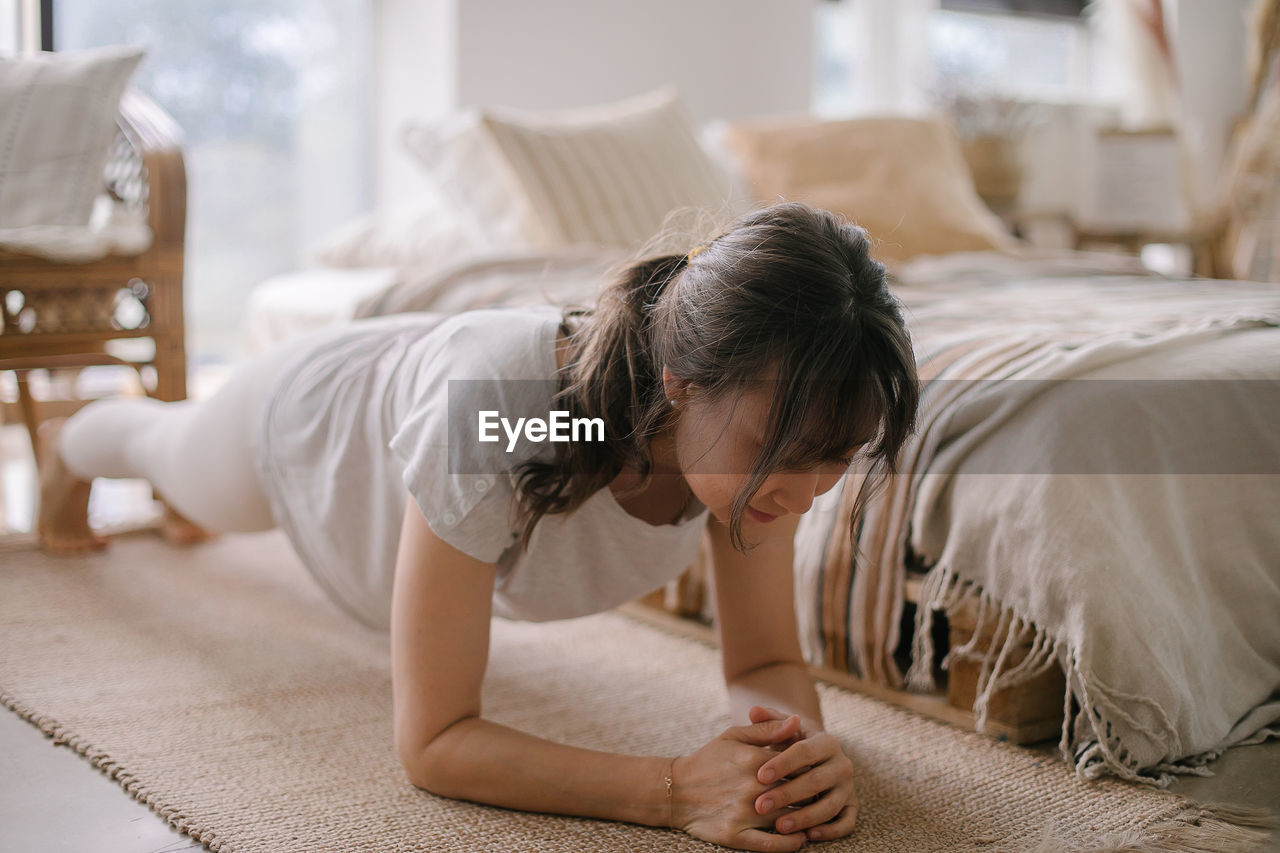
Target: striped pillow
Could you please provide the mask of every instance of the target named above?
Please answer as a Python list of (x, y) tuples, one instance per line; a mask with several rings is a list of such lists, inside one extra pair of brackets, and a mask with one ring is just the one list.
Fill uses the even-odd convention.
[(477, 112), (466, 131), (438, 134), (431, 140), (412, 131), (407, 142), (461, 206), (470, 208), (478, 226), (496, 237), (493, 242), (512, 241), (519, 246), (546, 248), (580, 244), (626, 249), (636, 249), (659, 232), (667, 215), (677, 208), (697, 208), (723, 214), (731, 204), (731, 183), (702, 148), (676, 89), (670, 86), (608, 105), (540, 113), (497, 108)]

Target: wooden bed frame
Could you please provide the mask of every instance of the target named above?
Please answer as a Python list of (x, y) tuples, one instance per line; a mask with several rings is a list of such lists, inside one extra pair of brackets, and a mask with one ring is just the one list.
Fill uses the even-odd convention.
[[(986, 725), (979, 731), (973, 707), (981, 674), (979, 663), (963, 661), (955, 663), (937, 679), (938, 689), (933, 693), (920, 693), (886, 687), (828, 667), (810, 666), (811, 675), (818, 680), (849, 689), (960, 727), (1019, 744), (1029, 744), (1060, 736), (1066, 687), (1062, 668), (1055, 664), (1040, 675), (1016, 687), (995, 692), (989, 701)], [(714, 645), (719, 641), (708, 618), (710, 604), (705, 595), (705, 567), (709, 565), (708, 548), (705, 537), (696, 560), (677, 580), (623, 607), (623, 611), (661, 627)], [(938, 661), (952, 648), (971, 641), (976, 625), (977, 599), (963, 600), (950, 614), (935, 612), (935, 621), (945, 626), (948, 643), (936, 649)], [(995, 635), (993, 620), (988, 619), (973, 650), (979, 653), (1002, 644), (1008, 629)], [(924, 575), (909, 573), (906, 584), (906, 602), (910, 608), (919, 607)], [(1010, 666), (1022, 661), (1030, 650), (1032, 637), (1027, 631), (1007, 659)], [(901, 644), (909, 646), (912, 637), (906, 632)]]

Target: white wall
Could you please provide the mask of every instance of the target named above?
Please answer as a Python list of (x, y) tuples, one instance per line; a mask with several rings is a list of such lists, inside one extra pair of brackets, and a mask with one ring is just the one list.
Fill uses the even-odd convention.
[(378, 204), (384, 207), (411, 201), (423, 184), (399, 146), (399, 130), (407, 119), (428, 117), (455, 107), (499, 105), (530, 109), (556, 109), (605, 103), (672, 83), (679, 88), (695, 121), (810, 111), (813, 73), (813, 0), (514, 0), (380, 0), (379, 37), (384, 45), (378, 109)]
[(557, 108), (599, 103), (635, 94), (672, 81), (679, 87), (696, 120), (809, 110), (812, 82), (813, 13), (811, 0), (541, 0), (535, 3), (512, 0), (460, 0), (458, 101), (464, 106), (502, 103), (525, 108)]
[(444, 112), (456, 105), (456, 86), (457, 26), (455, 0), (375, 0), (373, 28), (374, 38), (374, 75), (373, 133), (375, 206), (382, 207), (409, 202), (426, 190), (426, 184), (405, 152), (401, 140), (401, 132), (407, 120)]

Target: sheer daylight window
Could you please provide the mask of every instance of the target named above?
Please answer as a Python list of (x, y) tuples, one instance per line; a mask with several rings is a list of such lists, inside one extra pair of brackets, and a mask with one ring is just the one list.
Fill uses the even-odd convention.
[(928, 27), (928, 50), (938, 88), (997, 93), (1012, 97), (1044, 99), (1072, 99), (1087, 96), (1090, 88), (1089, 70), (1090, 32), (1081, 16), (1084, 0), (942, 0), (941, 7), (930, 15)]
[(815, 68), (814, 111), (821, 116), (836, 116), (854, 112), (857, 106), (854, 59), (857, 49), (855, 25), (851, 18), (853, 0), (843, 0), (843, 2), (821, 2), (815, 8)]
[(23, 28), (29, 24), (25, 19), (23, 4), (22, 0), (0, 0), (0, 53), (11, 54), (20, 52), (24, 48)]
[(266, 277), (301, 266), (303, 251), (330, 231), (370, 208), (372, 192), (371, 135), (371, 4), (365, 0), (259, 0), (249, 4), (216, 0), (44, 0), (52, 3), (54, 48), (72, 50), (110, 44), (139, 45), (148, 52), (132, 83), (159, 103), (182, 127), (188, 182), (185, 295), (190, 363), (236, 358), (248, 292)]
[(940, 95), (944, 100), (961, 92), (972, 97), (992, 95), (1022, 100), (1091, 101), (1099, 93), (1093, 76), (1100, 60), (1084, 13), (1085, 0), (824, 0), (815, 6), (815, 113), (826, 116), (927, 112), (935, 107)]

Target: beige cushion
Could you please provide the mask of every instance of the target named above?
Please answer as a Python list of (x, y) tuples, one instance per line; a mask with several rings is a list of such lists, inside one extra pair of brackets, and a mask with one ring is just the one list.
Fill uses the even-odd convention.
[(958, 143), (949, 127), (940, 121), (902, 118), (824, 120), (804, 117), (749, 121), (731, 124), (723, 138), (758, 200), (772, 203), (784, 198), (831, 210), (866, 228), (876, 245), (875, 256), (888, 260), (903, 260), (917, 255), (1010, 248), (1016, 243), (999, 220), (979, 199)]
[(59, 228), (88, 228), (97, 197), (105, 188), (103, 172), (114, 136), (121, 95), (144, 53), (136, 48), (110, 47), (90, 50), (0, 57), (0, 205), (0, 228), (11, 229), (39, 226)]
[(508, 248), (552, 248), (570, 245), (590, 245), (628, 249), (640, 246), (662, 228), (666, 215), (678, 208), (697, 208), (723, 213), (731, 204), (730, 180), (703, 150), (677, 91), (670, 86), (610, 104), (569, 110), (538, 112), (508, 109), (471, 110), (440, 124), (411, 128), (405, 138), (409, 148), (459, 206), (467, 208), (475, 225), (489, 234), (492, 242)]

